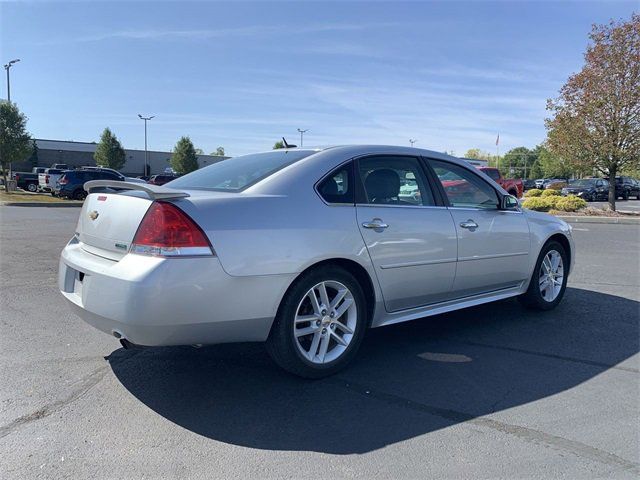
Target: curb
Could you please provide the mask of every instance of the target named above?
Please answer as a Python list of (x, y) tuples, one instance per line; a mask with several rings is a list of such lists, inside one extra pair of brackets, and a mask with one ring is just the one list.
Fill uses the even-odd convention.
[(61, 208), (80, 207), (84, 204), (81, 202), (71, 202), (67, 203), (55, 202), (0, 202), (0, 206), (29, 207), (40, 207), (57, 208)]
[(556, 216), (568, 223), (580, 223), (603, 224), (617, 224), (636, 225), (640, 225), (640, 218), (626, 217), (610, 217), (588, 216)]

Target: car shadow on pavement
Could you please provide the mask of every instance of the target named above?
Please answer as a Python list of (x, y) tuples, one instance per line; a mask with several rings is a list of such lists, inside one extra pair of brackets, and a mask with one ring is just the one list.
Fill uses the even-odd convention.
[[(323, 452), (337, 454), (363, 453), (491, 413), (522, 405), (565, 391), (609, 369), (638, 372), (637, 364), (627, 360), (639, 351), (639, 302), (615, 296), (569, 287), (564, 302), (553, 312), (532, 312), (509, 300), (370, 331), (354, 364), (337, 376), (317, 381), (303, 380), (285, 373), (272, 363), (261, 344), (222, 345), (195, 349), (191, 347), (156, 348), (133, 352), (119, 349), (107, 357), (116, 376), (130, 393), (161, 416), (195, 433), (222, 442), (259, 449)], [(122, 422), (126, 420), (126, 412), (120, 412)]]

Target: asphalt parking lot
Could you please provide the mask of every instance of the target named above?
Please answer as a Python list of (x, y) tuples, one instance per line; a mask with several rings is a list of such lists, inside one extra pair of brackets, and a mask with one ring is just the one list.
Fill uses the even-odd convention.
[[(616, 209), (622, 211), (627, 211), (640, 214), (640, 200), (635, 199), (625, 200), (616, 200)], [(604, 201), (605, 202), (589, 202), (589, 207), (600, 208), (604, 208), (608, 206), (608, 202)]]
[(529, 313), (512, 300), (370, 331), (355, 365), (335, 377), (315, 382), (297, 379), (276, 368), (259, 344), (170, 348), (124, 351), (116, 340), (89, 327), (72, 314), (56, 289), (57, 257), (74, 230), (79, 209), (0, 207), (0, 377), (0, 478), (464, 478), (637, 478), (640, 473), (639, 403), (640, 373), (640, 225), (575, 225), (576, 264), (564, 302), (553, 312)]

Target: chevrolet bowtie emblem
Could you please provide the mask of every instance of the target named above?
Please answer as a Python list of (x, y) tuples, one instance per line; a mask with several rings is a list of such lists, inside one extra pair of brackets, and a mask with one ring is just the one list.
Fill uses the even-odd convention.
[(96, 220), (98, 218), (99, 214), (96, 210), (94, 210), (89, 213), (90, 220)]

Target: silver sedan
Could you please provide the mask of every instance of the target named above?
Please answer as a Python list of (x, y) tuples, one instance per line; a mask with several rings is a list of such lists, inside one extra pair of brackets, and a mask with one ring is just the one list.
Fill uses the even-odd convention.
[(526, 307), (548, 310), (561, 302), (573, 258), (573, 242), (569, 225), (553, 216), (520, 209), (517, 201), (483, 173), (455, 157), (421, 149), (381, 146), (346, 146), (321, 149), (284, 149), (232, 158), (193, 172), (162, 186), (101, 180), (86, 183), (88, 193), (74, 235), (60, 256), (59, 289), (79, 316), (95, 327), (119, 339), (124, 346), (155, 346), (255, 341), (264, 342), (273, 359), (287, 371), (313, 379), (337, 372), (354, 358), (367, 329), (420, 318), (510, 297), (518, 297)]

